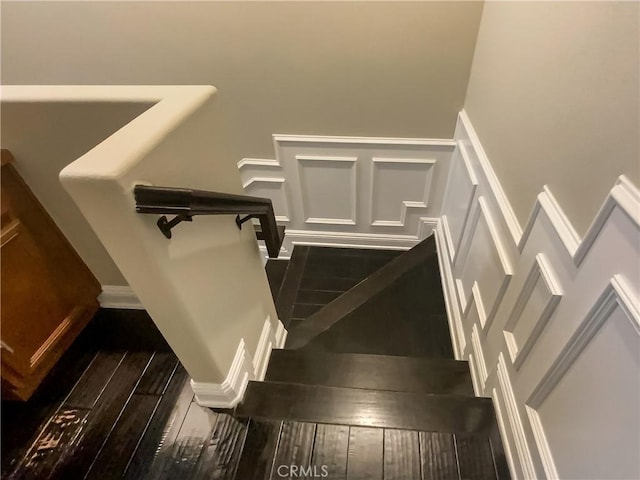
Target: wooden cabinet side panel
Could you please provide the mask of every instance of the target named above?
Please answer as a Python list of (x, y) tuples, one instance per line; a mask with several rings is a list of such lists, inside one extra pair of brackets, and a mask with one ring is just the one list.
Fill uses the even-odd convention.
[(11, 384), (11, 395), (23, 399), (28, 398), (40, 382), (98, 309), (97, 296), (101, 291), (101, 286), (11, 164), (6, 162), (3, 150), (2, 183), (1, 312), (1, 329), (3, 345), (2, 366), (3, 385)]

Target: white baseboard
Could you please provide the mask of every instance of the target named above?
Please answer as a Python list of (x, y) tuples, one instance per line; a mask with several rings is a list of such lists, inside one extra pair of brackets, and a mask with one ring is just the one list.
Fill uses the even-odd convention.
[(277, 320), (277, 326), (274, 330), (272, 320), (268, 316), (264, 323), (254, 356), (247, 351), (244, 339), (240, 340), (236, 353), (226, 378), (221, 384), (206, 383), (191, 381), (191, 385), (195, 395), (197, 403), (202, 406), (213, 408), (234, 408), (242, 399), (249, 381), (264, 379), (270, 356), (273, 348), (283, 348), (287, 332), (282, 323)]
[(122, 286), (102, 285), (102, 291), (98, 297), (101, 308), (139, 309), (144, 311), (144, 307), (136, 295), (129, 286)]
[(191, 386), (194, 392), (197, 403), (202, 406), (214, 408), (232, 408), (239, 403), (243, 396), (249, 381), (255, 376), (251, 355), (247, 352), (243, 338), (241, 339), (226, 379), (220, 384), (206, 383), (191, 381)]
[[(289, 259), (295, 245), (305, 245), (321, 247), (397, 250), (408, 250), (430, 235), (435, 231), (438, 224), (438, 218), (420, 217), (417, 230), (418, 235), (410, 235), (372, 234), (302, 230), (285, 230), (285, 238), (278, 259)], [(266, 257), (266, 248), (261, 245), (260, 249)]]

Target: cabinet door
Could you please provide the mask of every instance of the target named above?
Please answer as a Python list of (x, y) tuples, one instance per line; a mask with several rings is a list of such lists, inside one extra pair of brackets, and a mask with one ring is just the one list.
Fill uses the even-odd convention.
[(2, 170), (2, 194), (1, 287), (1, 314), (2, 370), (3, 386), (9, 385), (9, 392), (3, 390), (3, 396), (27, 399), (47, 373), (96, 311), (98, 306), (96, 298), (100, 291), (99, 284), (66, 240), (55, 224), (19, 176), (12, 165), (3, 165)]

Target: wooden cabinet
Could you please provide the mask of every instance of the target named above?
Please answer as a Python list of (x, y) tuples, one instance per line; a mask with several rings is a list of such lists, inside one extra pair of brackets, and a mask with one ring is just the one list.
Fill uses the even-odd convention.
[(2, 149), (1, 192), (1, 314), (0, 318), (2, 397), (23, 400), (28, 399), (48, 372), (94, 314), (98, 307), (97, 297), (101, 289), (98, 282), (77, 254), (12, 165), (13, 158), (8, 151)]

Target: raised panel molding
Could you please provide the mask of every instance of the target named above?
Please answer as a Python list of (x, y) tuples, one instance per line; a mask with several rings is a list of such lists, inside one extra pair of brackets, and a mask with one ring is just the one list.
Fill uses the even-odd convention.
[(357, 197), (356, 174), (356, 165), (357, 157), (347, 157), (311, 156), (295, 155), (298, 165), (299, 182), (302, 194), (302, 212), (305, 223), (310, 224), (343, 225), (356, 225), (356, 207)]
[(559, 354), (551, 367), (544, 376), (527, 401), (527, 405), (534, 409), (538, 408), (584, 349), (611, 315), (615, 309), (621, 308), (633, 328), (636, 335), (640, 336), (640, 314), (638, 310), (638, 300), (634, 298), (624, 279), (617, 274), (611, 280), (588, 314)]
[(469, 297), (474, 285), (476, 290), (475, 295), (484, 333), (488, 330), (512, 276), (513, 271), (501, 239), (496, 228), (485, 199), (480, 196), (467, 232), (465, 243), (455, 265), (463, 293), (461, 306), (465, 316), (468, 310), (468, 302), (464, 299)]
[[(505, 339), (510, 357), (516, 369), (519, 369), (526, 358), (535, 341), (541, 333), (562, 298), (562, 291), (554, 272), (544, 254), (540, 253), (536, 256), (504, 329)], [(532, 309), (534, 312), (527, 315)]]
[[(475, 198), (478, 185), (477, 177), (469, 159), (469, 155), (466, 148), (462, 142), (457, 142), (457, 148), (454, 153), (448, 185), (444, 201), (442, 218), (444, 231), (447, 242), (451, 262), (455, 264), (465, 226)], [(456, 161), (457, 157), (461, 157), (462, 161)]]
[[(640, 190), (624, 176), (619, 177), (584, 237), (580, 238), (547, 185), (540, 191), (524, 229), (520, 226), (466, 113), (461, 112), (455, 134), (456, 148), (452, 156), (448, 184), (436, 233), (439, 263), (455, 358), (468, 359), (476, 394), (491, 393), (513, 479), (585, 478), (589, 471), (613, 471), (628, 460), (629, 452), (615, 448), (615, 431), (602, 428), (613, 414), (617, 421), (615, 429), (629, 439), (633, 436), (633, 420), (625, 422), (621, 419), (637, 417), (637, 405), (632, 405), (640, 394), (623, 394), (640, 382), (640, 327), (638, 311), (640, 240)], [(607, 451), (606, 459), (592, 453), (578, 462), (573, 446), (565, 437), (572, 431), (571, 424), (559, 426), (558, 419), (572, 418), (591, 452)], [(570, 398), (589, 399), (597, 394), (603, 403), (580, 403), (581, 409), (566, 409)], [(610, 386), (605, 391), (588, 382), (590, 378)], [(614, 362), (618, 367), (607, 371), (605, 362)], [(614, 413), (607, 406), (615, 404)]]
[[(616, 311), (621, 311), (625, 320), (631, 327), (632, 334), (636, 337), (636, 344), (640, 344), (640, 314), (638, 310), (638, 301), (631, 293), (631, 289), (621, 276), (616, 275), (611, 280), (575, 332), (563, 348), (549, 369), (544, 375), (526, 403), (526, 410), (547, 478), (559, 478), (552, 452), (545, 433), (543, 422), (538, 411), (563, 378), (567, 374), (583, 352)], [(603, 411), (603, 415), (616, 415), (621, 412)], [(638, 383), (637, 378), (627, 380)], [(638, 385), (629, 387), (637, 391)], [(615, 369), (608, 374), (615, 375)], [(601, 361), (610, 361), (603, 357)], [(603, 404), (603, 408), (612, 407)], [(639, 352), (635, 350), (636, 357)], [(618, 432), (621, 437), (623, 432)], [(637, 408), (636, 404), (632, 408)]]
[(427, 210), (433, 174), (433, 168), (436, 163), (435, 159), (387, 158), (373, 157), (371, 172), (371, 197), (369, 202), (371, 207), (370, 217), (372, 226), (384, 226), (405, 227), (406, 223), (407, 209), (414, 209), (422, 211)]
[(285, 179), (281, 177), (251, 177), (247, 182), (243, 182), (243, 187), (248, 195), (259, 197), (271, 198), (274, 208), (276, 221), (283, 222), (289, 222), (289, 204), (286, 191), (285, 183)]
[(472, 329), (471, 342), (473, 351), (473, 355), (476, 359), (477, 370), (479, 374), (479, 383), (480, 391), (484, 392), (487, 380), (488, 375), (483, 351), (478, 332), (478, 328), (476, 323)]
[(439, 220), (449, 166), (455, 142), (449, 139), (273, 135), (275, 160), (247, 158), (237, 163), (248, 195), (254, 192), (272, 199), (278, 222), (286, 224), (287, 228), (281, 254), (282, 259), (288, 257), (295, 244), (388, 249), (409, 249), (434, 231)]
[(498, 358), (497, 369), (497, 379), (505, 404), (509, 426), (513, 436), (519, 463), (523, 471), (524, 478), (537, 478), (531, 455), (530, 448), (524, 430), (515, 394), (513, 390), (504, 357), (501, 353)]

